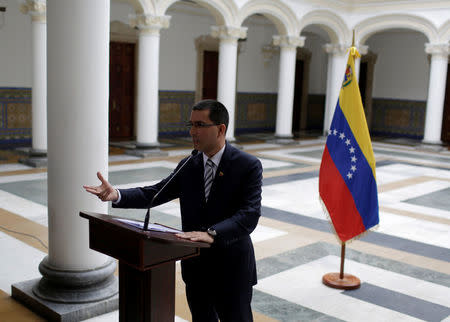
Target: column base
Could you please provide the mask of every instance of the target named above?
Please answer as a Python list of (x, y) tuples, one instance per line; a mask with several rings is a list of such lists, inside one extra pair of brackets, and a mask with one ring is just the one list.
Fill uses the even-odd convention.
[(274, 138), (273, 138), (266, 141), (268, 143), (273, 143), (283, 145), (297, 145), (298, 143), (299, 142), (293, 139), (293, 135), (276, 135), (275, 133)]
[(125, 150), (125, 154), (139, 157), (144, 158), (151, 157), (168, 156), (168, 152), (160, 150), (159, 148), (144, 148), (140, 147), (142, 148), (127, 149)]
[(416, 149), (419, 150), (429, 151), (438, 152), (445, 150), (446, 150), (445, 146), (442, 141), (427, 141), (423, 140), (420, 145), (417, 146)]
[(171, 144), (155, 142), (150, 144), (146, 143), (141, 143), (134, 141), (128, 141), (126, 142), (118, 142), (110, 143), (110, 147), (111, 146), (117, 147), (125, 149), (125, 154), (139, 157), (144, 158), (154, 156), (168, 156), (167, 152), (160, 150), (160, 148), (169, 147), (174, 146)]
[(57, 270), (49, 267), (46, 256), (39, 266), (39, 270), (44, 277), (18, 283), (12, 285), (12, 297), (22, 303), (33, 311), (52, 321), (80, 321), (98, 315), (110, 312), (118, 309), (118, 281), (114, 274), (116, 267), (115, 261), (111, 261), (104, 266), (97, 269), (81, 271), (73, 271)]
[(46, 167), (47, 165), (47, 150), (34, 149), (30, 147), (21, 147), (16, 149), (16, 151), (20, 152), (20, 153), (25, 155), (25, 157), (19, 159), (19, 163), (20, 163), (36, 168)]
[(80, 321), (117, 310), (119, 301), (118, 294), (104, 300), (90, 303), (84, 303), (72, 304), (52, 302), (37, 297), (33, 292), (33, 288), (39, 283), (40, 278), (18, 283), (12, 285), (12, 297), (23, 304), (31, 310), (50, 321)]
[(150, 149), (158, 149), (162, 147), (167, 147), (171, 146), (170, 144), (166, 144), (158, 142), (151, 143), (147, 143), (135, 142), (135, 149), (149, 150)]

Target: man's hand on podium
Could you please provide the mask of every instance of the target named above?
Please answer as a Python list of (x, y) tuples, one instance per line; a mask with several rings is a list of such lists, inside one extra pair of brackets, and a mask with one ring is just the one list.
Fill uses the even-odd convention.
[(105, 201), (112, 201), (114, 202), (118, 200), (119, 196), (117, 191), (107, 180), (103, 178), (102, 174), (99, 172), (97, 172), (97, 176), (99, 180), (103, 183), (99, 186), (88, 186), (84, 185), (83, 188), (88, 192), (97, 196), (100, 200)]
[(205, 242), (211, 244), (214, 242), (214, 238), (206, 232), (194, 231), (190, 232), (188, 232), (176, 234), (176, 236), (183, 239), (187, 239), (193, 241), (201, 242)]

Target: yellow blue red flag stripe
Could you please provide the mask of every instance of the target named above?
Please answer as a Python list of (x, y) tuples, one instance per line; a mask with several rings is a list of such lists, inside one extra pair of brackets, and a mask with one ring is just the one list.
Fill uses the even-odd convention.
[(322, 159), (319, 177), (319, 191), (320, 197), (327, 211), (339, 239), (343, 242), (353, 239), (379, 223), (379, 214), (375, 166), (375, 160), (357, 81), (354, 71), (354, 58), (360, 56), (355, 47), (351, 47), (346, 70), (339, 97), (328, 135)]

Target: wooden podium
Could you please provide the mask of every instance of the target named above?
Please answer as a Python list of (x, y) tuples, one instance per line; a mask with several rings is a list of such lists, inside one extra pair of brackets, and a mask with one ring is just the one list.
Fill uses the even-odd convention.
[(90, 248), (115, 258), (119, 260), (119, 321), (150, 321), (155, 322), (174, 321), (175, 313), (175, 261), (199, 255), (200, 248), (210, 247), (208, 243), (194, 242), (177, 238), (173, 233), (152, 231), (145, 231), (119, 221), (117, 217), (101, 214), (85, 212), (80, 212), (80, 216), (89, 220), (89, 238)]

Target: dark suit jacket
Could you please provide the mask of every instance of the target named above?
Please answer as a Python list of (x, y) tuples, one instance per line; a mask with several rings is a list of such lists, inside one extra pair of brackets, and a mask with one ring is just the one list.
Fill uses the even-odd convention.
[[(209, 284), (211, 288), (225, 291), (231, 289), (246, 290), (256, 283), (256, 266), (253, 246), (249, 235), (256, 227), (260, 214), (261, 202), (262, 168), (260, 160), (227, 144), (213, 182), (207, 202), (204, 193), (204, 169), (202, 152), (195, 155), (167, 186), (154, 202), (154, 206), (161, 204), (176, 198), (180, 198), (180, 205), (183, 231), (205, 231), (210, 227), (216, 230), (217, 235), (211, 248), (202, 250), (200, 256), (182, 261), (182, 275), (186, 284)], [(120, 203), (112, 206), (123, 208), (147, 208), (151, 200), (156, 193), (185, 161), (184, 158), (171, 175), (154, 186), (128, 189), (120, 189), (121, 197)]]

